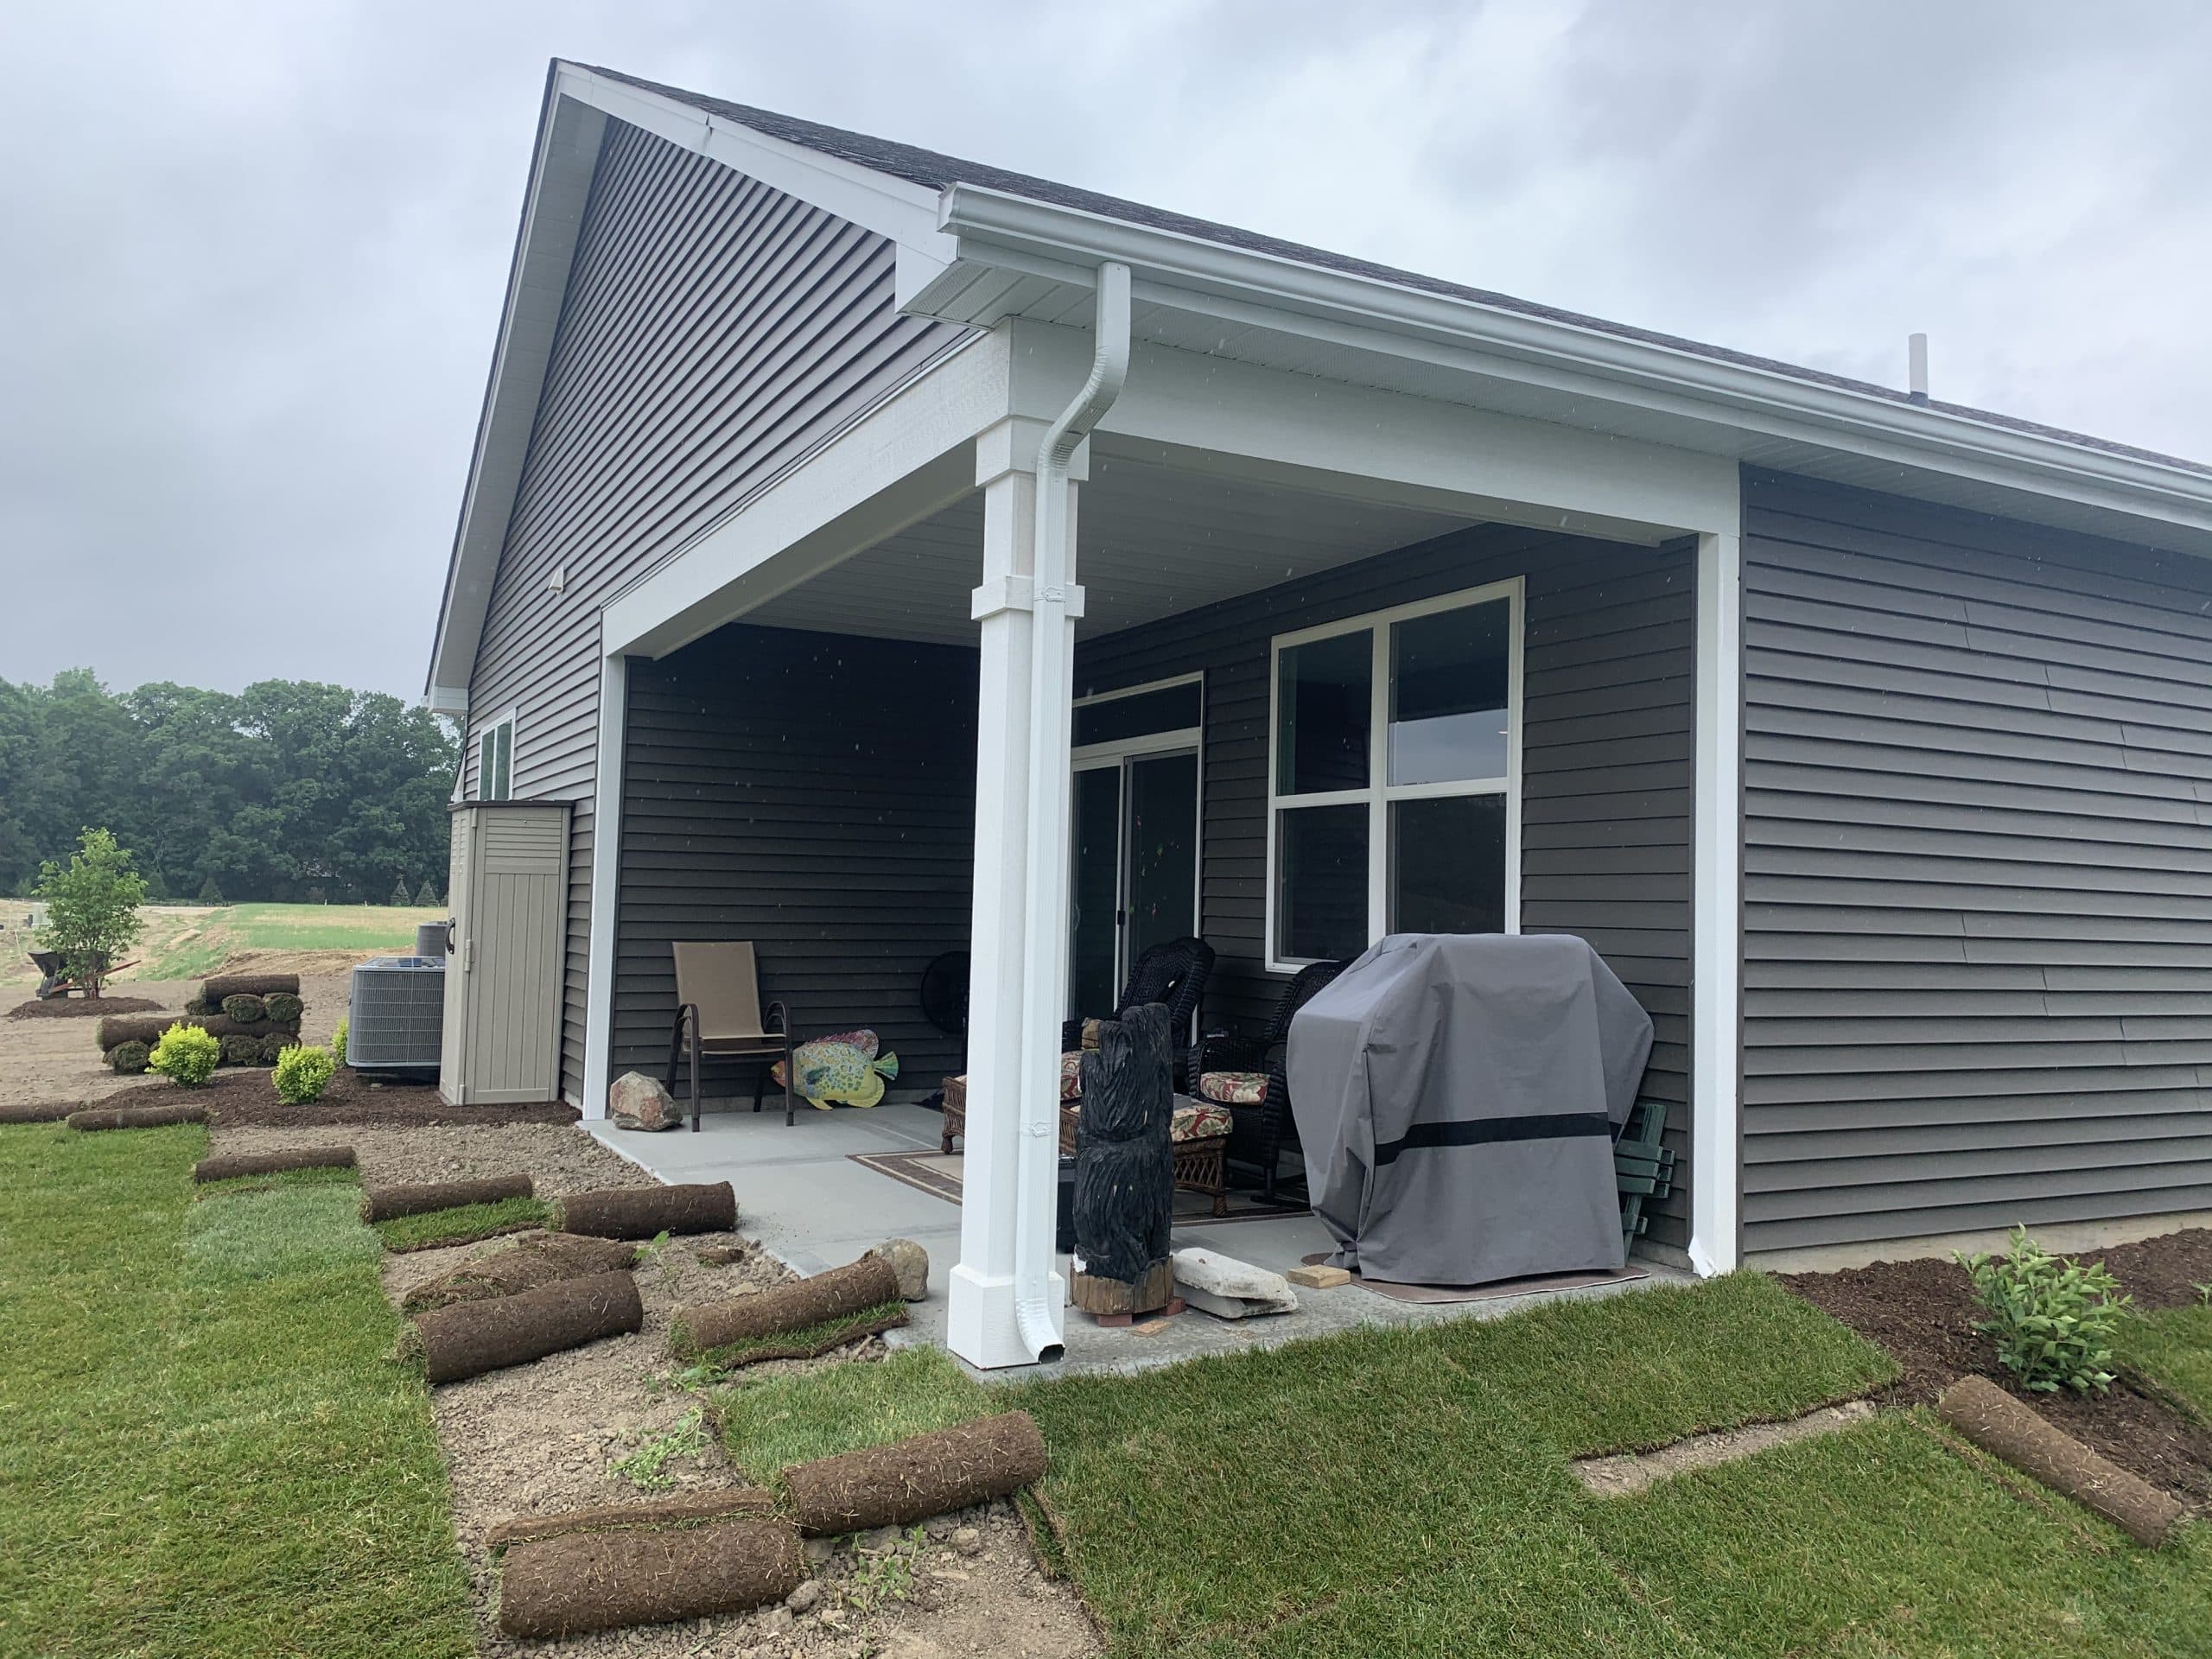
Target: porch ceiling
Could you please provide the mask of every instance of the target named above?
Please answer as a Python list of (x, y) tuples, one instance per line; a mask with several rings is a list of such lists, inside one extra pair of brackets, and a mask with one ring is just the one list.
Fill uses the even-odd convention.
[[(1084, 633), (1103, 634), (1160, 619), (1465, 527), (1471, 519), (1429, 509), (1376, 503), (1192, 472), (1103, 450), (1093, 459), (1091, 481), (1082, 489), (1077, 522), (1077, 569), (1087, 597)], [(832, 567), (748, 613), (742, 620), (760, 625), (935, 643), (971, 645), (970, 594), (980, 580), (984, 512), (980, 492)]]

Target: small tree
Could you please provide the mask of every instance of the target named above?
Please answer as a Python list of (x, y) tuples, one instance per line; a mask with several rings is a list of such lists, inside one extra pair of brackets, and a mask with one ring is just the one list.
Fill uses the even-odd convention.
[(86, 982), (96, 997), (108, 970), (139, 934), (142, 924), (138, 911), (145, 898), (145, 884), (132, 868), (130, 857), (105, 828), (83, 830), (79, 849), (66, 867), (52, 861), (42, 864), (37, 896), (48, 910), (46, 923), (37, 932), (42, 948), (60, 954), (66, 975)]
[(434, 907), (440, 903), (438, 893), (430, 879), (427, 875), (414, 898), (414, 904), (419, 907)]
[(396, 885), (386, 903), (396, 907), (403, 907), (410, 905), (410, 892), (404, 881), (404, 874), (396, 880)]
[(214, 877), (211, 874), (205, 879), (198, 894), (197, 902), (201, 905), (220, 906), (225, 902), (220, 888)]

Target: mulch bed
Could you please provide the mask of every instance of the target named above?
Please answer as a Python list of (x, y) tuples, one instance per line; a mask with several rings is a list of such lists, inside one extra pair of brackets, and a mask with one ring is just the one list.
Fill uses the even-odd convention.
[(92, 999), (69, 996), (44, 999), (33, 998), (11, 1008), (5, 1017), (14, 1020), (97, 1017), (100, 1015), (159, 1012), (163, 1005), (156, 1000), (128, 996), (106, 996)]
[[(434, 1084), (376, 1084), (347, 1069), (340, 1069), (319, 1102), (306, 1105), (287, 1105), (276, 1100), (267, 1069), (219, 1070), (207, 1084), (188, 1092), (192, 1103), (206, 1106), (212, 1127), (225, 1128), (253, 1128), (490, 1126), (530, 1123), (571, 1124), (581, 1118), (575, 1109), (562, 1102), (453, 1107), (442, 1101)], [(177, 1090), (158, 1081), (133, 1089), (131, 1103), (151, 1103), (139, 1098), (141, 1090), (158, 1092), (165, 1101)]]
[[(1986, 1376), (2029, 1404), (2045, 1419), (2119, 1465), (2199, 1510), (2212, 1509), (2212, 1433), (2122, 1379), (2102, 1395), (2031, 1394), (2018, 1388), (1999, 1362), (1993, 1340), (1972, 1328), (1984, 1315), (1965, 1270), (1947, 1259), (1878, 1263), (1838, 1273), (1780, 1275), (1783, 1285), (1892, 1354), (1901, 1368), (1901, 1377), (1876, 1396), (1885, 1405), (1927, 1404), (1957, 1377), (1973, 1373)], [(2102, 1257), (2146, 1306), (2195, 1302), (2196, 1293), (2155, 1302), (2146, 1288), (2164, 1285), (2205, 1249), (2212, 1232), (2198, 1230), (2105, 1252)]]

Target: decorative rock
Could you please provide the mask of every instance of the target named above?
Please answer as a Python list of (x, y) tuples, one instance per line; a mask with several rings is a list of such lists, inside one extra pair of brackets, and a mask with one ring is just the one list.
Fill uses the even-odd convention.
[(1202, 1248), (1187, 1248), (1175, 1251), (1173, 1259), (1178, 1292), (1190, 1306), (1224, 1319), (1236, 1319), (1255, 1315), (1294, 1312), (1299, 1306), (1296, 1295), (1283, 1275)]
[(785, 1606), (778, 1605), (759, 1616), (758, 1624), (765, 1633), (773, 1636), (790, 1632), (795, 1622), (793, 1613)]
[(645, 1131), (660, 1131), (677, 1128), (682, 1120), (682, 1114), (663, 1083), (635, 1071), (625, 1072), (608, 1089), (608, 1113), (617, 1128)]
[(866, 1256), (884, 1258), (891, 1266), (897, 1277), (900, 1298), (910, 1303), (921, 1301), (926, 1297), (929, 1262), (925, 1248), (906, 1238), (893, 1238), (865, 1252)]
[(836, 1541), (826, 1536), (804, 1539), (804, 1559), (810, 1567), (819, 1567), (827, 1563), (835, 1554)]
[(812, 1609), (822, 1598), (822, 1587), (817, 1581), (809, 1580), (804, 1581), (785, 1599), (785, 1605), (793, 1614), (803, 1614)]
[(702, 1265), (715, 1267), (732, 1265), (745, 1260), (750, 1253), (750, 1248), (746, 1243), (732, 1245), (711, 1245), (700, 1248), (696, 1253), (696, 1258)]
[(972, 1556), (980, 1554), (982, 1548), (981, 1533), (974, 1527), (963, 1526), (955, 1529), (951, 1535), (952, 1547), (961, 1554)]

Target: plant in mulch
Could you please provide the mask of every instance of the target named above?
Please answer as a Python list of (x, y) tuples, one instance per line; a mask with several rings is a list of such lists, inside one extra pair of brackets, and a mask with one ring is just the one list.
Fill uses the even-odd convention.
[(296, 1045), (283, 1049), (276, 1058), (272, 1080), (276, 1096), (286, 1104), (297, 1105), (310, 1103), (321, 1097), (336, 1072), (337, 1061), (327, 1048)]
[(676, 1459), (702, 1457), (707, 1450), (708, 1440), (702, 1408), (694, 1407), (668, 1431), (646, 1440), (632, 1451), (609, 1462), (610, 1471), (646, 1492), (665, 1491), (675, 1484), (666, 1466)]
[(1974, 1326), (1994, 1339), (2000, 1362), (2031, 1392), (2104, 1392), (2113, 1381), (2113, 1337), (2133, 1302), (2102, 1262), (2085, 1263), (2052, 1255), (2031, 1239), (2024, 1226), (2014, 1229), (2007, 1253), (1959, 1255), (1989, 1317)]
[(341, 1017), (337, 1023), (329, 1046), (336, 1063), (340, 1066), (346, 1065), (346, 1049), (348, 1033), (348, 1019)]
[(203, 1029), (179, 1023), (171, 1025), (148, 1052), (146, 1067), (182, 1086), (196, 1087), (206, 1084), (222, 1059), (221, 1041)]

